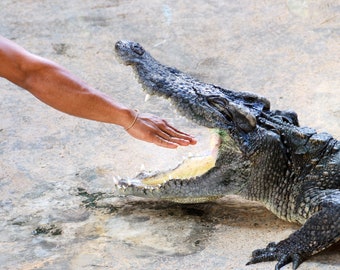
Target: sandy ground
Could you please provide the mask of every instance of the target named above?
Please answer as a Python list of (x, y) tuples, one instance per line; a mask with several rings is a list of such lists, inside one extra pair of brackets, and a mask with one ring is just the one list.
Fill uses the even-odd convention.
[[(116, 40), (125, 39), (138, 41), (159, 60), (168, 65), (174, 66), (203, 80), (228, 88), (251, 91), (266, 96), (276, 109), (293, 109), (298, 113), (301, 125), (328, 132), (340, 139), (339, 54), (339, 2), (330, 0), (310, 1), (293, 0), (285, 1), (155, 1), (83, 0), (65, 1), (29, 0), (23, 1), (1, 0), (0, 33), (20, 44), (32, 52), (56, 61), (93, 86), (105, 92), (130, 107), (162, 116), (179, 128), (195, 135), (199, 141), (199, 145), (172, 151), (132, 139), (121, 128), (75, 118), (58, 112), (39, 102), (28, 93), (4, 80), (0, 80), (2, 96), (0, 104), (0, 269), (7, 269), (270, 269), (274, 268), (274, 262), (245, 266), (253, 250), (284, 238), (299, 227), (280, 220), (258, 204), (241, 200), (236, 197), (228, 197), (213, 203), (197, 205), (181, 205), (161, 202), (143, 201), (131, 198), (104, 198), (112, 189), (112, 179), (116, 176), (135, 176), (142, 166), (149, 171), (174, 167), (184, 156), (202, 154), (209, 146), (209, 130), (188, 122), (173, 112), (165, 101), (153, 97), (146, 103), (143, 94), (130, 69), (119, 64), (114, 57), (113, 47)], [(299, 269), (340, 269), (340, 250), (338, 245), (306, 261)], [(91, 200), (87, 193), (95, 194), (98, 200)], [(42, 234), (45, 228), (50, 234)]]

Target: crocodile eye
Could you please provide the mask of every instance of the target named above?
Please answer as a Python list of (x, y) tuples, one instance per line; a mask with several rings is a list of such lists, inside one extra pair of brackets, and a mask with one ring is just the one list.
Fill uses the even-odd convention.
[(133, 44), (131, 47), (132, 51), (141, 56), (142, 55), (143, 55), (145, 51), (142, 46), (137, 43), (138, 44)]

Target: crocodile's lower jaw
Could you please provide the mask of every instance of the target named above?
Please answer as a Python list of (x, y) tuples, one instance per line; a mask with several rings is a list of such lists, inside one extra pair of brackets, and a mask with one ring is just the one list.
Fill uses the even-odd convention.
[(185, 204), (193, 204), (202, 203), (211, 202), (223, 197), (224, 196), (207, 196), (203, 197), (197, 197), (179, 198), (168, 198), (164, 199), (165, 201), (176, 202), (174, 203)]
[[(162, 172), (143, 172), (131, 179), (123, 179), (115, 180), (116, 188), (119, 195), (137, 195), (135, 190), (143, 190), (157, 194), (159, 188), (171, 179), (183, 180), (183, 182), (195, 181), (195, 178), (204, 174), (215, 166), (221, 141), (220, 135), (213, 131), (212, 130), (210, 140), (210, 150), (209, 154), (202, 156), (189, 157), (186, 159), (174, 169)], [(207, 196), (197, 197), (168, 197), (164, 198), (160, 197), (162, 199), (179, 203), (198, 203), (216, 200), (222, 196), (208, 195)], [(151, 195), (146, 197), (152, 197)]]

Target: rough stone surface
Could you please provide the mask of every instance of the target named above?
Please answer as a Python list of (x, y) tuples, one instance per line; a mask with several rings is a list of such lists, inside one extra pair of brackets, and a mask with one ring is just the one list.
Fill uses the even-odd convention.
[[(131, 79), (131, 71), (117, 63), (113, 54), (115, 40), (124, 39), (134, 40), (153, 48), (154, 56), (205, 81), (230, 88), (252, 91), (267, 97), (275, 108), (292, 109), (298, 113), (301, 125), (313, 127), (320, 131), (326, 131), (339, 139), (340, 100), (339, 95), (339, 22), (337, 1), (196, 1), (194, 6), (191, 2), (175, 1), (79, 1), (25, 1), (3, 0), (1, 4), (0, 33), (35, 53), (58, 62), (89, 83), (129, 106), (163, 116), (179, 128), (195, 135), (199, 141), (199, 145), (174, 151), (159, 148), (131, 138), (120, 128), (75, 118), (56, 111), (39, 102), (28, 93), (4, 80), (0, 80), (2, 94), (0, 130), (0, 264), (2, 269), (251, 269), (273, 269), (275, 262), (245, 267), (251, 251), (269, 242), (283, 239), (298, 227), (279, 220), (261, 206), (233, 197), (224, 198), (215, 203), (185, 206), (167, 203), (104, 197), (111, 189), (113, 176), (134, 176), (142, 165), (148, 170), (173, 168), (184, 155), (201, 153), (207, 148), (209, 132), (175, 115), (166, 102), (153, 97), (145, 102), (138, 83)], [(299, 269), (340, 269), (339, 244), (305, 262)], [(34, 234), (35, 229), (48, 226), (59, 228), (62, 234)], [(82, 190), (96, 194), (98, 198), (89, 198)]]

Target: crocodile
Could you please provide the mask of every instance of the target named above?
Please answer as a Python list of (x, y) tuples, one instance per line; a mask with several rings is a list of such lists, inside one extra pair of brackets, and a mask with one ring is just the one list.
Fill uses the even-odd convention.
[(281, 241), (269, 243), (266, 247), (253, 251), (248, 265), (268, 261), (276, 261), (275, 270), (292, 263), (293, 269), (297, 269), (300, 264), (315, 254), (335, 244), (340, 238), (340, 142), (327, 133), (319, 133), (311, 128), (299, 126), (297, 114), (293, 111), (271, 110), (269, 100), (254, 93), (230, 90), (211, 84), (205, 83), (175, 68), (164, 65), (157, 61), (137, 42), (120, 40), (115, 45), (115, 51), (119, 61), (132, 67), (144, 90), (151, 95), (157, 95), (169, 100), (180, 114), (201, 126), (216, 130), (221, 139), (214, 144), (213, 162), (209, 161), (209, 165), (202, 165), (205, 169), (192, 176), (179, 173), (181, 166), (167, 172), (141, 173), (132, 179), (119, 179), (116, 183), (114, 192), (118, 195), (128, 195), (173, 201), (183, 203), (197, 203), (216, 199), (229, 194), (235, 194), (247, 199), (260, 202), (281, 219), (302, 225), (299, 229)]

